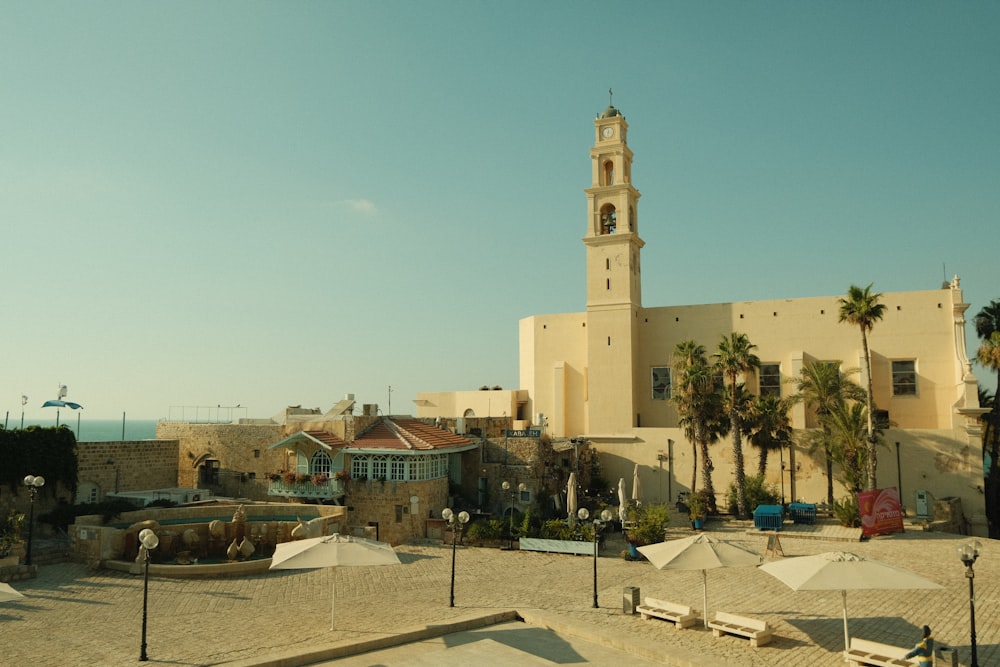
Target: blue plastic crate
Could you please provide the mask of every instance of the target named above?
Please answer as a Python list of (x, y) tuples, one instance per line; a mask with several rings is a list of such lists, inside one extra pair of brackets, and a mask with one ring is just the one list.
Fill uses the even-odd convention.
[(794, 523), (799, 524), (814, 524), (816, 519), (816, 505), (804, 503), (789, 503), (789, 514)]
[(760, 505), (753, 511), (754, 525), (758, 530), (772, 530), (776, 531), (780, 530), (783, 520), (783, 509), (781, 505)]

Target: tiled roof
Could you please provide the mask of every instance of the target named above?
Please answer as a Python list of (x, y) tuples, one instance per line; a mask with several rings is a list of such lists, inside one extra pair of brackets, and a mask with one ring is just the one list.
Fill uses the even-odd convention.
[(463, 448), (473, 443), (469, 439), (413, 418), (382, 418), (366, 431), (357, 437), (351, 444), (352, 448), (370, 450), (375, 449), (417, 451), (445, 450), (455, 448)]

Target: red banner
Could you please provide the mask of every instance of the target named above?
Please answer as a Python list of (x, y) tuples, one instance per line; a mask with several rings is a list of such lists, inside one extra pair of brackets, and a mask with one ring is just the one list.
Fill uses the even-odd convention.
[(903, 516), (898, 490), (893, 486), (892, 488), (858, 492), (858, 501), (862, 526), (862, 535), (869, 536), (904, 531)]

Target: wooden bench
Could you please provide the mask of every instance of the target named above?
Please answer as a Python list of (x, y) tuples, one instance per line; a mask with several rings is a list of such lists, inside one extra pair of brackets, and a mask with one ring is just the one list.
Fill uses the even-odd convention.
[(850, 641), (849, 650), (844, 653), (850, 667), (911, 667), (917, 664), (914, 659), (907, 659), (903, 657), (908, 653), (908, 649), (852, 637)]
[(645, 604), (635, 607), (644, 621), (652, 617), (672, 622), (677, 630), (690, 627), (697, 623), (698, 617), (689, 606), (673, 603), (650, 597), (644, 598)]
[(749, 639), (751, 647), (756, 648), (769, 642), (772, 636), (772, 630), (765, 621), (735, 615), (723, 612), (716, 612), (714, 620), (707, 623), (716, 638), (727, 634), (745, 637)]

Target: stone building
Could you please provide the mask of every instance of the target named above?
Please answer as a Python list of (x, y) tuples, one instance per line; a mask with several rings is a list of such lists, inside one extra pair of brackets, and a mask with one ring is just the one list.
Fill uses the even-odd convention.
[[(630, 477), (636, 464), (649, 499), (669, 503), (689, 486), (696, 463), (672, 401), (671, 355), (677, 343), (691, 338), (713, 353), (722, 337), (734, 332), (746, 333), (762, 363), (760, 372), (745, 381), (750, 392), (789, 396), (804, 364), (812, 361), (839, 362), (841, 370), (862, 369), (856, 381), (866, 387), (864, 356), (859, 328), (838, 322), (838, 296), (700, 305), (643, 306), (641, 256), (646, 244), (640, 236), (639, 193), (632, 181), (633, 152), (627, 141), (628, 125), (620, 111), (610, 106), (594, 120), (591, 181), (586, 190), (587, 213), (581, 223), (586, 260), (582, 277), (587, 288), (584, 312), (537, 315), (520, 320), (520, 386), (508, 399), (487, 403), (467, 392), (418, 394), (418, 416), (426, 418), (461, 418), (469, 408), (478, 416), (511, 415), (530, 422), (553, 438), (583, 438), (600, 452), (606, 478)], [(977, 384), (965, 347), (965, 304), (959, 278), (934, 289), (884, 294), (885, 316), (869, 335), (875, 403), (891, 420), (879, 453), (879, 487), (896, 486), (911, 516), (919, 497), (959, 498), (973, 533), (985, 534), (981, 432)], [(769, 466), (767, 477), (790, 501), (823, 502), (827, 483), (823, 457), (794, 444), (778, 464)], [(713, 448), (716, 490), (723, 493), (733, 476), (730, 446)], [(815, 417), (801, 402), (790, 413), (796, 430), (816, 427)], [(663, 261), (664, 250), (658, 250), (656, 261)]]

